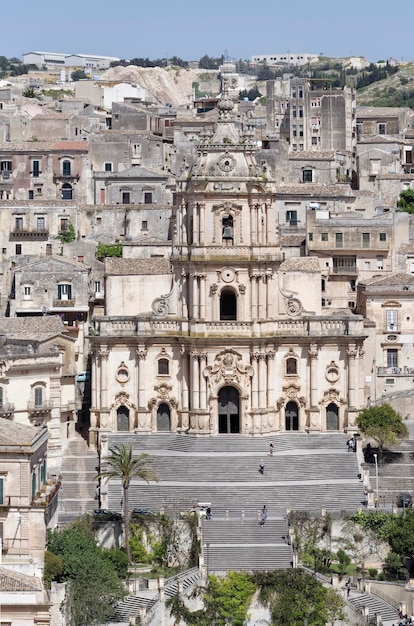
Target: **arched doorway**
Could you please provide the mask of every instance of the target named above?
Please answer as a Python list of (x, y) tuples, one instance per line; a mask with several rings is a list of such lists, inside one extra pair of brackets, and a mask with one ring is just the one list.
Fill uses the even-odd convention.
[(235, 294), (233, 290), (229, 289), (224, 289), (220, 295), (220, 320), (225, 321), (233, 321), (237, 320), (237, 299)]
[(129, 432), (129, 408), (124, 405), (120, 405), (117, 410), (117, 432)]
[(339, 430), (339, 412), (338, 407), (335, 403), (330, 403), (326, 408), (326, 430), (329, 431)]
[(293, 401), (289, 401), (286, 406), (285, 411), (285, 431), (299, 431), (299, 416), (298, 407), (297, 403)]
[(218, 396), (218, 419), (219, 433), (224, 434), (234, 434), (240, 432), (239, 397), (238, 390), (233, 387), (228, 386), (221, 389)]
[(171, 429), (171, 422), (170, 407), (165, 403), (163, 403), (158, 406), (157, 413), (157, 431), (162, 432), (169, 432)]

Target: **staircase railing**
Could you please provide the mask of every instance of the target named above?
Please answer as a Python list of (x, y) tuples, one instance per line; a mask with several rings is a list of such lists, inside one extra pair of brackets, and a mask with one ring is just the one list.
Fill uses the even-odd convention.
[(398, 611), (401, 609), (400, 604), (392, 598), (385, 593), (381, 591), (376, 588), (371, 588), (371, 594), (376, 596), (383, 600), (394, 608)]

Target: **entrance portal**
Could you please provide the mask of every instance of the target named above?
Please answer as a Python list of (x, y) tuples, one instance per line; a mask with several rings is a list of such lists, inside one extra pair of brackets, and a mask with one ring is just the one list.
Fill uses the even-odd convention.
[(339, 430), (339, 418), (338, 407), (335, 403), (330, 403), (326, 409), (326, 430), (330, 431), (335, 430)]
[(157, 412), (157, 431), (165, 432), (165, 431), (169, 432), (171, 430), (170, 417), (170, 409), (168, 405), (163, 403), (159, 405)]
[(291, 430), (298, 431), (299, 429), (299, 424), (298, 405), (294, 401), (289, 401), (286, 406), (285, 411), (285, 430), (288, 431), (293, 431)]
[(128, 432), (129, 430), (129, 411), (128, 407), (122, 405), (118, 407), (117, 412), (117, 431), (120, 432)]
[(218, 421), (219, 433), (224, 434), (233, 434), (241, 432), (240, 431), (239, 400), (239, 392), (233, 387), (228, 386), (221, 389), (218, 395)]

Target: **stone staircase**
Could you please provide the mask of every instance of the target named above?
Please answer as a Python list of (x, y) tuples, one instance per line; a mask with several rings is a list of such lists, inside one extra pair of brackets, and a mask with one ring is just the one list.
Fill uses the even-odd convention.
[[(389, 449), (384, 451), (384, 463), (378, 463), (378, 470), (379, 504), (382, 509), (390, 510), (395, 503), (399, 493), (403, 492), (407, 492), (411, 494), (414, 502), (414, 432), (410, 432), (410, 438), (402, 441)], [(377, 453), (376, 449), (372, 446), (370, 458), (365, 458), (369, 466), (370, 483), (372, 489), (376, 489), (376, 468), (373, 456), (373, 453)], [(414, 430), (413, 425), (410, 421), (408, 424), (410, 431)]]
[[(387, 624), (398, 623), (398, 613), (397, 609), (383, 599), (373, 594), (360, 593), (352, 591), (347, 601), (357, 613), (362, 614), (364, 607), (368, 607), (368, 619), (371, 620), (377, 614), (381, 616), (382, 623), (385, 625)], [(371, 622), (375, 625), (375, 620)]]
[(283, 569), (292, 567), (292, 552), (288, 540), (288, 531), (285, 519), (275, 519), (269, 514), (264, 527), (259, 526), (258, 519), (223, 520), (219, 519), (203, 520), (202, 527), (202, 545), (204, 560), (207, 572), (219, 572), (231, 570), (247, 570), (245, 571)]
[[(147, 508), (157, 511), (161, 509), (172, 515), (191, 509), (196, 502), (210, 501), (215, 518), (240, 519), (243, 511), (246, 518), (255, 519), (258, 511), (266, 504), (274, 517), (285, 517), (287, 509), (318, 511), (324, 508), (330, 511), (355, 511), (363, 502), (362, 484), (358, 479), (357, 455), (348, 453), (345, 434), (312, 435), (297, 433), (287, 433), (273, 438), (274, 456), (267, 455), (269, 438), (250, 438), (237, 435), (202, 438), (171, 434), (135, 435), (126, 436), (122, 434), (109, 436), (109, 447), (131, 442), (136, 453), (147, 452), (153, 460), (153, 467), (159, 478), (159, 483), (134, 482), (129, 492), (130, 508)], [(111, 481), (108, 485), (108, 507), (119, 512), (122, 493), (120, 481)], [(261, 458), (265, 463), (265, 471), (263, 476), (257, 472)]]
[(59, 495), (59, 515), (58, 519), (59, 526), (61, 526), (86, 512), (90, 513), (99, 506), (99, 501), (95, 499), (97, 483), (93, 478), (96, 476), (99, 463), (98, 457), (96, 452), (89, 449), (85, 440), (77, 433), (74, 438), (70, 440), (63, 456), (61, 472), (62, 480), (61, 484), (62, 488)]
[[(130, 623), (130, 618), (138, 618), (142, 609), (147, 613), (154, 609), (160, 598), (158, 591), (147, 592), (137, 591), (137, 593), (129, 595), (121, 602), (117, 604), (115, 614), (113, 620), (119, 622), (125, 621), (126, 623)], [(170, 578), (165, 580), (164, 585), (164, 594), (166, 599), (175, 596), (178, 592), (180, 587), (184, 593), (188, 591), (200, 582), (201, 578), (201, 571), (197, 568), (193, 568)]]

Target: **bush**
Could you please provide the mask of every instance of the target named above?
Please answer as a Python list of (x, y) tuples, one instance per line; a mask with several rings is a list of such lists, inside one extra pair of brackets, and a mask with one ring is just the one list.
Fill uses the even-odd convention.
[(371, 579), (375, 579), (377, 578), (378, 570), (374, 568), (369, 568), (368, 571), (368, 575)]
[(100, 242), (97, 248), (96, 256), (98, 260), (102, 260), (107, 257), (113, 257), (122, 258), (122, 244), (104, 244)]
[(48, 550), (45, 551), (44, 574), (43, 576), (46, 589), (50, 589), (52, 581), (59, 579), (62, 573), (63, 569), (63, 565), (61, 557), (54, 554)]

